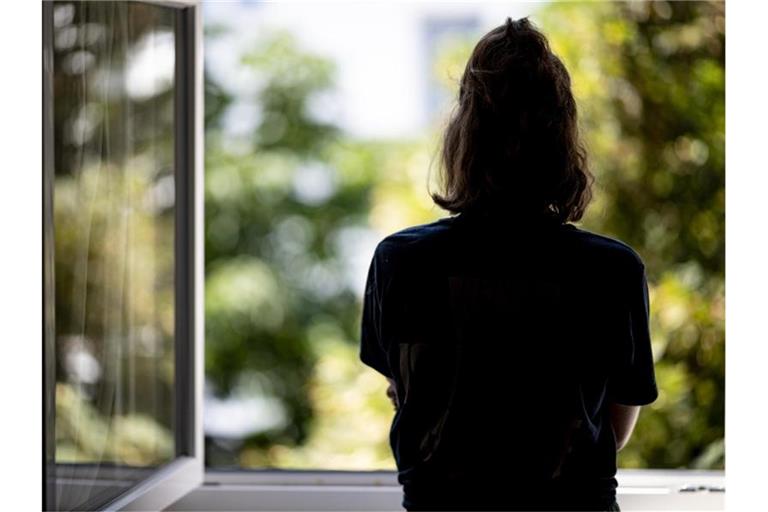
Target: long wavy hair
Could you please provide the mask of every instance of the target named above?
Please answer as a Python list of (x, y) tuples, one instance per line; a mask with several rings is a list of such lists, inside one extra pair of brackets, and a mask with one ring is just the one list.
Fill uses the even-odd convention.
[(579, 137), (576, 104), (572, 93), (570, 76), (560, 59), (551, 51), (546, 38), (526, 17), (517, 21), (507, 18), (506, 23), (492, 30), (480, 39), (473, 51), (461, 78), (457, 104), (448, 122), (442, 141), (440, 191), (431, 194), (436, 204), (454, 214), (470, 210), (498, 211), (531, 216), (549, 217), (564, 222), (580, 220), (591, 199), (592, 176), (588, 169), (586, 151)]

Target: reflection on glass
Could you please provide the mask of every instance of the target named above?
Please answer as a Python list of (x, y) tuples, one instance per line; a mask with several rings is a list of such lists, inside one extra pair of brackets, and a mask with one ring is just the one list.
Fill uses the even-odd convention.
[(98, 507), (175, 456), (174, 429), (174, 71), (175, 67), (174, 14), (170, 8), (130, 2), (57, 2), (53, 9), (53, 139), (54, 143), (53, 248), (55, 287), (55, 419), (47, 418), (55, 424), (55, 508), (66, 510)]

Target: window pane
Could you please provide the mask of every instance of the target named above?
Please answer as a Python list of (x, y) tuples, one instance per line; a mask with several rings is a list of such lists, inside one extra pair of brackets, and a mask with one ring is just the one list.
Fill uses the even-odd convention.
[(57, 2), (53, 9), (53, 140), (54, 146), (53, 229), (55, 345), (55, 418), (48, 418), (48, 425), (55, 424), (55, 509), (94, 508), (111, 499), (175, 457), (174, 420), (174, 87), (175, 59), (174, 10), (135, 2)]

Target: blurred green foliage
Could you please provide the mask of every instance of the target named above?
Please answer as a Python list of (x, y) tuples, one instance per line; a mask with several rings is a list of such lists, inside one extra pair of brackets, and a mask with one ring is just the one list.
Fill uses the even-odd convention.
[(555, 3), (541, 13), (540, 22), (571, 73), (581, 112), (582, 122), (599, 188), (597, 200), (584, 222), (587, 227), (613, 235), (633, 245), (645, 260), (651, 285), (651, 317), (660, 398), (643, 412), (631, 443), (619, 454), (621, 467), (661, 467), (724, 468), (724, 394), (725, 94), (725, 8), (722, 2)]
[[(356, 360), (361, 301), (349, 279), (348, 245), (444, 215), (431, 204), (426, 187), (437, 131), (416, 140), (362, 140), (349, 138), (331, 124), (313, 119), (310, 104), (333, 87), (334, 65), (302, 49), (286, 33), (274, 33), (242, 57), (242, 65), (254, 76), (251, 96), (233, 99), (209, 77), (207, 87), (206, 196), (206, 373), (215, 393), (225, 398), (250, 381), (250, 393), (277, 399), (285, 411), (284, 422), (235, 443), (208, 437), (208, 464), (223, 465), (353, 469), (394, 468), (386, 437), (393, 412), (384, 395), (385, 380)], [(659, 399), (644, 410), (632, 441), (619, 455), (622, 467), (723, 468), (724, 456), (724, 4), (717, 2), (549, 3), (533, 17), (570, 70), (597, 186), (595, 199), (583, 226), (622, 239), (636, 248), (646, 262), (649, 276)], [(456, 81), (476, 39), (457, 38), (446, 43), (433, 68), (438, 80), (455, 93)], [(253, 101), (260, 110), (256, 127), (245, 137), (226, 136), (219, 118), (234, 99)]]

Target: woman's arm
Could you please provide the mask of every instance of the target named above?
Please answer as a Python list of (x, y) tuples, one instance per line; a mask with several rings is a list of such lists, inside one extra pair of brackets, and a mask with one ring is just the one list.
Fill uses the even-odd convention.
[(611, 403), (609, 407), (609, 414), (611, 425), (615, 435), (617, 452), (619, 451), (626, 445), (630, 438), (639, 415), (640, 406), (628, 405), (624, 405), (616, 403)]

